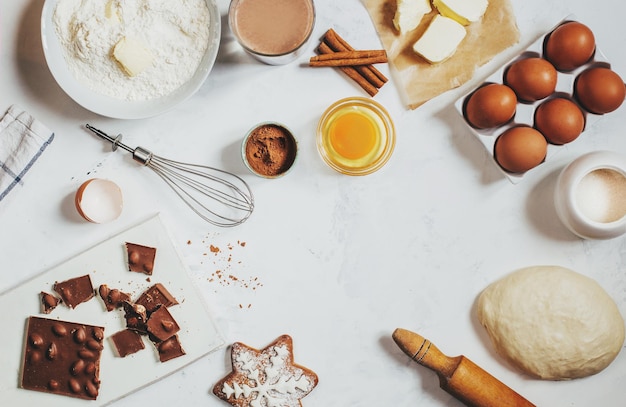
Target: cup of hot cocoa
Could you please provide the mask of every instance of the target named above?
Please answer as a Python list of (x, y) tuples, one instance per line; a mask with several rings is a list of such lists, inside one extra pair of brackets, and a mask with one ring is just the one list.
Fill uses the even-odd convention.
[(279, 65), (288, 63), (293, 61), (305, 51), (315, 24), (315, 10), (313, 0), (291, 0), (287, 1), (265, 0), (231, 0), (229, 8), (229, 25), (232, 32), (239, 43), (247, 52), (262, 62), (272, 65)]

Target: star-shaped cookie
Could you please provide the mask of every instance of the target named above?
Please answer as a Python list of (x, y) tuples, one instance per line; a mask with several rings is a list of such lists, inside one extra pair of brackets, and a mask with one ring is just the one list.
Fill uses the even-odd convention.
[(292, 338), (288, 335), (282, 335), (264, 349), (258, 350), (241, 343), (237, 342), (232, 345), (231, 352), (232, 372), (218, 382), (213, 389), (213, 393), (221, 399), (236, 407), (302, 407), (301, 399), (311, 392), (318, 382), (318, 376), (309, 369), (294, 363)]

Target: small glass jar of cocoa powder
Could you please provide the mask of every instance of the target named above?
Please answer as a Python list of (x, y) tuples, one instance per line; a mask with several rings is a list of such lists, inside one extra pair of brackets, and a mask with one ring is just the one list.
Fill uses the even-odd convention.
[(264, 122), (255, 126), (248, 132), (243, 141), (242, 146), (242, 157), (245, 164), (250, 171), (259, 176), (266, 178), (277, 178), (286, 174), (292, 167), (296, 159), (298, 147), (297, 141), (290, 130), (283, 125), (275, 122)]

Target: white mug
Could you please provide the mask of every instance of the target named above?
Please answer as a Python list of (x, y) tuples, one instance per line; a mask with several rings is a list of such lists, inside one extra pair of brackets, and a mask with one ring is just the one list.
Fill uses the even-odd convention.
[(626, 158), (612, 151), (595, 151), (580, 156), (565, 167), (558, 176), (555, 191), (555, 205), (558, 216), (566, 227), (581, 238), (592, 239), (609, 239), (617, 237), (626, 232)]

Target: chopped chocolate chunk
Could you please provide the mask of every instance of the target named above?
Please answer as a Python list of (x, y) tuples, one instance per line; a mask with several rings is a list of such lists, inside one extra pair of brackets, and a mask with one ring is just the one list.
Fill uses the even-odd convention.
[(111, 338), (120, 357), (124, 357), (131, 354), (135, 353), (145, 348), (144, 343), (139, 333), (133, 330), (129, 329), (125, 329), (112, 335)]
[(186, 354), (179, 340), (178, 335), (174, 335), (169, 338), (163, 342), (155, 343), (159, 356), (160, 361), (163, 362), (182, 356)]
[(123, 292), (117, 289), (110, 289), (106, 284), (100, 285), (98, 290), (99, 294), (105, 305), (107, 311), (111, 311), (118, 307), (121, 307), (124, 301), (130, 301), (131, 298), (129, 294)]
[(78, 398), (95, 400), (98, 395), (100, 383), (99, 376), (99, 368), (100, 358), (103, 346), (104, 328), (102, 327), (31, 316), (28, 320), (21, 381), (21, 387), (25, 389), (63, 395)]
[(128, 263), (129, 271), (137, 272), (152, 275), (156, 253), (156, 248), (141, 245), (127, 242), (126, 246), (128, 258)]
[(89, 300), (94, 297), (94, 289), (89, 275), (86, 275), (77, 277), (61, 282), (56, 282), (53, 288), (61, 297), (64, 303), (73, 309), (74, 308), (81, 303)]
[(41, 312), (45, 314), (50, 314), (57, 306), (61, 301), (61, 299), (50, 294), (46, 292), (42, 291), (40, 294), (41, 298)]
[(146, 309), (143, 305), (137, 304), (133, 304), (127, 301), (123, 302), (123, 309), (124, 309), (127, 328), (137, 331), (140, 333), (145, 334), (147, 333), (146, 322), (148, 318), (147, 315)]
[(166, 307), (168, 307), (179, 303), (174, 296), (170, 294), (168, 290), (160, 283), (156, 283), (156, 284), (150, 287), (144, 292), (140, 296), (135, 303), (139, 304), (144, 306), (148, 312), (154, 311), (159, 305), (163, 305)]
[(157, 309), (152, 312), (149, 317), (146, 324), (148, 333), (150, 334), (151, 338), (155, 338), (157, 342), (163, 341), (169, 338), (181, 329), (169, 311), (166, 306), (160, 305)]

